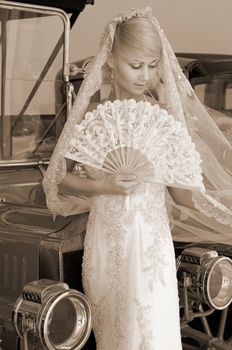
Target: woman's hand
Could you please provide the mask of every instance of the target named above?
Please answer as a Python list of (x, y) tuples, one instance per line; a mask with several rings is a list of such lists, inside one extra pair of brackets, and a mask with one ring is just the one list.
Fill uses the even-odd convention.
[(109, 176), (102, 180), (101, 184), (101, 188), (100, 192), (103, 194), (125, 195), (129, 195), (134, 189), (137, 185), (136, 179), (136, 175), (130, 175), (116, 174), (118, 175)]
[(81, 177), (77, 174), (74, 174), (68, 171), (65, 177), (59, 185), (59, 193), (64, 195), (97, 195), (104, 194), (125, 195), (129, 195), (137, 185), (136, 179), (136, 175), (129, 174), (129, 175), (118, 174), (114, 175), (109, 175), (100, 180), (96, 180), (91, 178), (85, 177)]

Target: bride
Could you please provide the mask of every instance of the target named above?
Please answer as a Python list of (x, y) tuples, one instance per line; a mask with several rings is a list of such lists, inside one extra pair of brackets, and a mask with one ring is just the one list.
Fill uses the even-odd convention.
[[(152, 15), (150, 8), (133, 10), (126, 14), (113, 18), (106, 27), (101, 40), (99, 53), (95, 57), (80, 90), (54, 152), (43, 182), (48, 206), (54, 214), (69, 215), (90, 209), (84, 245), (83, 270), (83, 287), (92, 305), (94, 331), (98, 350), (152, 350), (181, 349), (178, 294), (174, 251), (170, 228), (170, 218), (173, 231), (183, 227), (202, 232), (208, 220), (224, 227), (232, 223), (231, 203), (228, 194), (231, 190), (230, 169), (224, 171), (224, 162), (231, 157), (230, 145), (223, 137), (196, 96), (181, 70), (169, 43), (157, 21)], [(146, 142), (143, 131), (154, 126), (151, 121), (155, 118), (159, 131), (163, 133), (165, 142), (155, 147), (156, 138), (150, 139), (146, 152), (150, 155), (155, 148), (156, 155), (153, 159), (153, 181), (147, 181), (134, 172), (127, 171), (115, 172), (103, 171), (107, 160), (110, 165), (119, 156), (118, 149), (121, 144), (118, 140), (110, 149), (112, 134), (116, 131), (114, 115), (120, 119), (118, 137), (123, 133), (129, 138), (132, 129), (132, 142), (142, 134), (142, 141)], [(104, 144), (108, 147), (104, 162), (97, 168), (95, 155)], [(86, 176), (73, 170), (77, 161), (84, 166)], [(128, 111), (132, 111), (133, 123), (126, 125), (123, 118), (128, 118)], [(95, 151), (91, 153), (88, 145), (96, 139)], [(97, 91), (101, 100), (93, 104)], [(132, 146), (124, 142), (123, 146), (126, 151)], [(197, 224), (191, 226), (194, 220)], [(109, 133), (105, 134), (106, 127)]]

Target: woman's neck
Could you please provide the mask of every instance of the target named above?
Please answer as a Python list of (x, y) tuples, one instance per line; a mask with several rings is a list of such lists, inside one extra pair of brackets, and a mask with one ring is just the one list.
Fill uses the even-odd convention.
[(108, 100), (112, 101), (116, 100), (133, 99), (138, 102), (139, 101), (146, 101), (146, 96), (143, 94), (130, 94), (122, 93), (118, 94), (117, 92), (117, 95), (114, 91), (109, 95)]

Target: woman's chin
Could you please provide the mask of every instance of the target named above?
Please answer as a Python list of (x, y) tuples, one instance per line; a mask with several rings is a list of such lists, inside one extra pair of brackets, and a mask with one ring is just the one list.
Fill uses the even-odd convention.
[(146, 90), (145, 88), (140, 88), (142, 87), (136, 88), (138, 87), (134, 88), (128, 91), (127, 92), (126, 94), (122, 94), (124, 100), (125, 97), (126, 99), (133, 98), (137, 100), (139, 99), (143, 99), (143, 96)]

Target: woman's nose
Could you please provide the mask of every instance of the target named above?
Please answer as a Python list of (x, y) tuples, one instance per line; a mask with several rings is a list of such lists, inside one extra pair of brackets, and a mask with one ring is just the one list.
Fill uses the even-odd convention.
[(142, 68), (140, 77), (142, 81), (143, 80), (144, 81), (148, 81), (149, 79), (149, 74), (148, 67), (144, 65)]

